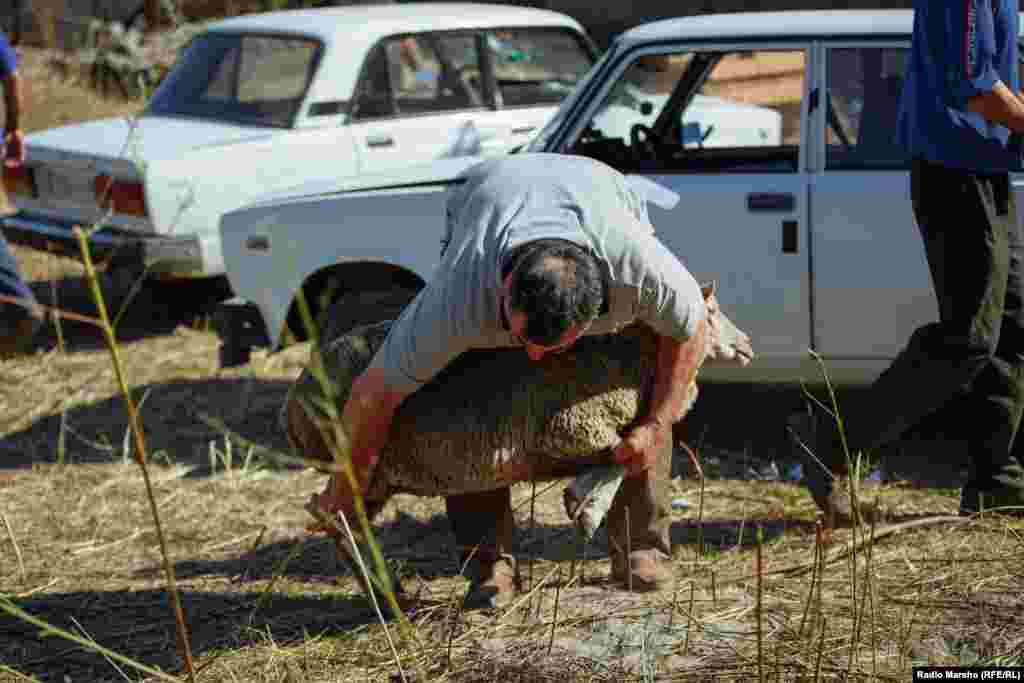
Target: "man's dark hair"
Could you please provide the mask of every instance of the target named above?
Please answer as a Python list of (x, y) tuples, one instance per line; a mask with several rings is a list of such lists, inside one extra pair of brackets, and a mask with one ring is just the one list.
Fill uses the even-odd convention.
[(523, 337), (532, 343), (544, 346), (553, 346), (573, 324), (585, 326), (598, 316), (604, 301), (604, 281), (596, 258), (578, 245), (564, 240), (549, 240), (538, 240), (522, 246), (514, 256), (510, 271), (512, 275), (510, 309), (526, 313), (527, 323)]

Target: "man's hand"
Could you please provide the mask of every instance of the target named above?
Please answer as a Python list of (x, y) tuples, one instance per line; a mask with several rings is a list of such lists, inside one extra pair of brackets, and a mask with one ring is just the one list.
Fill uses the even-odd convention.
[(613, 453), (613, 460), (626, 466), (626, 477), (640, 476), (656, 463), (659, 449), (671, 440), (671, 424), (679, 414), (691, 382), (695, 378), (698, 366), (702, 358), (706, 332), (706, 321), (701, 320), (693, 337), (683, 343), (659, 334), (657, 357), (647, 416), (634, 427)]
[[(339, 512), (343, 513), (351, 526), (356, 527), (355, 496), (348, 484), (348, 478), (342, 473), (333, 473), (321, 493), (312, 493), (306, 507), (312, 513), (313, 509), (321, 511), (331, 518), (335, 518)], [(330, 533), (333, 529), (323, 529)]]
[(1002, 82), (998, 80), (991, 91), (974, 97), (967, 101), (969, 111), (979, 114), (988, 121), (1003, 125), (1015, 133), (1020, 134), (1024, 133), (1024, 100), (1012, 91)]
[(311, 496), (309, 504), (330, 515), (342, 510), (351, 521), (355, 512), (355, 496), (364, 495), (368, 490), (380, 452), (386, 444), (394, 414), (407, 394), (391, 390), (381, 376), (370, 370), (355, 380), (341, 417), (348, 440), (347, 445), (357, 489), (353, 490), (347, 475), (341, 471), (332, 474), (323, 492)]
[(637, 477), (654, 467), (657, 460), (659, 450), (671, 436), (670, 427), (654, 420), (650, 420), (641, 423), (634, 427), (613, 452), (613, 459), (626, 467), (626, 477)]

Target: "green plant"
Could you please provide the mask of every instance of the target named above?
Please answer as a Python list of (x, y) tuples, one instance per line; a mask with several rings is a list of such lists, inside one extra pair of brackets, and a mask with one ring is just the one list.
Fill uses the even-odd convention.
[[(94, 19), (88, 22), (76, 55), (78, 62), (88, 74), (90, 85), (104, 95), (115, 93), (127, 98), (148, 98), (170, 69), (170, 64), (155, 62), (151, 54), (157, 53), (177, 55), (184, 46), (199, 32), (205, 28), (205, 22), (185, 22), (169, 0), (163, 0), (167, 6), (166, 11), (171, 18), (172, 30), (147, 37), (140, 31), (134, 28), (127, 28), (119, 22), (109, 22), (99, 19)], [(158, 49), (154, 51), (147, 50), (146, 40), (156, 41)]]
[(152, 65), (148, 64), (145, 56), (142, 33), (134, 29), (127, 29), (119, 22), (108, 22), (94, 18), (87, 24), (82, 46), (77, 55), (79, 62), (88, 69), (90, 84), (105, 95), (115, 88), (125, 97), (140, 97), (147, 91), (147, 82), (151, 77), (150, 70)]

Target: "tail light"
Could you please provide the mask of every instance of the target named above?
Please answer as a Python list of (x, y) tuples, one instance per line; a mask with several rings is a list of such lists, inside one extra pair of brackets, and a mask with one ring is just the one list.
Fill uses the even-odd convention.
[(3, 186), (8, 194), (32, 197), (36, 196), (33, 173), (31, 168), (24, 164), (11, 167), (3, 163)]
[(108, 175), (97, 175), (94, 182), (94, 190), (97, 202), (102, 209), (111, 209), (117, 213), (144, 217), (148, 215), (145, 202), (144, 189), (141, 182), (120, 180)]

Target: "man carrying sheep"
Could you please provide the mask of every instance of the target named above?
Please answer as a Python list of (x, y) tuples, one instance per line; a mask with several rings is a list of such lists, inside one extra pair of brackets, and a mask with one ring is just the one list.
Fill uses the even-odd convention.
[[(656, 590), (671, 584), (668, 493), (667, 488), (672, 450), (671, 427), (703, 355), (706, 306), (696, 279), (655, 236), (643, 203), (624, 176), (608, 166), (588, 158), (548, 154), (524, 154), (483, 162), (468, 170), (450, 194), (441, 263), (434, 277), (396, 320), (367, 370), (355, 380), (341, 418), (350, 437), (352, 464), (362, 491), (366, 491), (398, 405), (467, 349), (523, 346), (531, 361), (567, 349), (582, 335), (613, 333), (634, 322), (644, 323), (658, 334), (656, 369), (645, 413), (625, 436), (611, 457), (626, 466), (627, 476), (607, 516), (614, 579), (640, 590)], [(446, 508), (463, 561), (469, 559), (473, 583), (466, 603), (493, 607), (507, 602), (516, 591), (515, 566), (511, 553), (514, 524), (509, 487), (492, 491), (446, 497)], [(327, 513), (353, 513), (353, 493), (344, 477), (332, 476), (325, 490), (310, 501)]]

